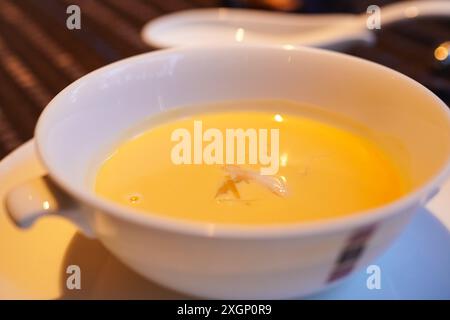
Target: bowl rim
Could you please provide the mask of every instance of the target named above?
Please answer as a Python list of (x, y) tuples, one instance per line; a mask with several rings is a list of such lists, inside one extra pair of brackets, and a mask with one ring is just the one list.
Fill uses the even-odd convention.
[(288, 47), (269, 45), (211, 45), (174, 48), (145, 53), (120, 60), (95, 70), (77, 80), (65, 88), (50, 101), (39, 117), (35, 130), (35, 139), (37, 156), (54, 182), (74, 198), (78, 202), (101, 211), (101, 214), (107, 214), (124, 221), (154, 229), (169, 231), (176, 233), (203, 237), (249, 239), (260, 239), (293, 237), (338, 232), (374, 224), (383, 219), (391, 217), (407, 210), (412, 210), (423, 204), (436, 194), (440, 186), (450, 174), (450, 153), (445, 163), (434, 176), (430, 177), (417, 188), (394, 200), (383, 205), (366, 210), (358, 211), (343, 217), (329, 218), (318, 221), (268, 225), (255, 225), (212, 223), (169, 217), (163, 214), (148, 212), (144, 214), (139, 210), (118, 204), (98, 196), (91, 192), (78, 187), (60, 176), (53, 170), (45, 150), (44, 128), (47, 124), (47, 115), (60, 104), (59, 100), (63, 99), (81, 83), (111, 70), (144, 60), (172, 53), (179, 53), (195, 51), (204, 52), (210, 50), (278, 50), (285, 50), (301, 52), (307, 52), (332, 58), (345, 59), (374, 68), (380, 69), (401, 81), (407, 82), (434, 100), (434, 105), (446, 114), (450, 125), (450, 111), (446, 104), (428, 89), (416, 81), (394, 70), (376, 63), (342, 53), (321, 49), (305, 47)]

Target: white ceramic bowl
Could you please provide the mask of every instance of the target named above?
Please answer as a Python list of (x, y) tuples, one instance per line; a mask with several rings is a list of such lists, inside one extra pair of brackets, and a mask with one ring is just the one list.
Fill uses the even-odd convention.
[[(88, 236), (96, 237), (115, 255), (131, 268), (149, 279), (176, 290), (201, 297), (222, 298), (287, 298), (305, 295), (324, 289), (369, 262), (386, 248), (399, 233), (416, 209), (434, 195), (450, 170), (450, 114), (444, 103), (417, 82), (387, 68), (353, 57), (315, 49), (270, 47), (232, 47), (184, 48), (150, 53), (123, 60), (91, 73), (72, 84), (55, 97), (41, 115), (36, 131), (37, 151), (49, 174), (17, 187), (8, 194), (6, 204), (12, 218), (21, 226), (28, 226), (40, 215), (55, 214), (70, 218)], [(346, 115), (393, 139), (392, 149), (405, 155), (415, 188), (403, 198), (362, 214), (320, 222), (268, 227), (235, 226), (181, 221), (158, 215), (142, 214), (97, 197), (92, 190), (92, 170), (101, 149), (120, 138), (123, 131), (150, 115), (175, 107), (220, 100), (282, 98), (309, 103)]]

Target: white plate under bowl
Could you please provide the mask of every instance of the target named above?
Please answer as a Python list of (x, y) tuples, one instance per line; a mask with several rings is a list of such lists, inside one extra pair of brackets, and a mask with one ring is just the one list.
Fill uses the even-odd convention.
[[(161, 287), (137, 275), (112, 256), (98, 241), (85, 239), (70, 223), (57, 217), (48, 217), (39, 221), (29, 230), (20, 230), (12, 224), (5, 211), (3, 202), (0, 207), (0, 299), (174, 299), (189, 298)], [(431, 201), (427, 207), (420, 210), (402, 234), (386, 252), (373, 263), (381, 268), (381, 289), (368, 289), (366, 283), (369, 276), (364, 268), (335, 288), (310, 298), (317, 299), (450, 299), (450, 278), (448, 274), (450, 267), (450, 181), (448, 181), (439, 194)], [(33, 141), (29, 141), (0, 162), (0, 199), (12, 187), (28, 179), (42, 174), (44, 170), (33, 156), (35, 151)], [(69, 290), (65, 284), (68, 276), (66, 272), (68, 265), (78, 265), (81, 270), (81, 290)]]

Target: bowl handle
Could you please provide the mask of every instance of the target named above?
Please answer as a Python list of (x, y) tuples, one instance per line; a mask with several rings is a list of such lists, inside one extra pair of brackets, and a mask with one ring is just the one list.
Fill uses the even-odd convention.
[(21, 228), (28, 228), (38, 219), (44, 216), (52, 215), (61, 216), (69, 220), (77, 226), (83, 234), (90, 238), (94, 238), (94, 233), (88, 222), (87, 213), (79, 203), (57, 185), (46, 175), (29, 180), (20, 185), (15, 187), (7, 193), (5, 200), (5, 206), (9, 215), (17, 226)]

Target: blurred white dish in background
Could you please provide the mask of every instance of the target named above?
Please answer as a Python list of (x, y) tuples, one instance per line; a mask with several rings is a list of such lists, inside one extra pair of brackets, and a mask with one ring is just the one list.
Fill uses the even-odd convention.
[[(337, 50), (343, 49), (353, 42), (366, 42), (370, 43), (374, 41), (374, 35), (367, 25), (368, 14), (364, 13), (360, 15), (348, 14), (293, 14), (244, 9), (213, 8), (209, 9), (197, 9), (182, 11), (162, 16), (149, 22), (144, 26), (141, 34), (143, 41), (153, 47), (160, 48), (193, 45), (231, 44), (266, 44), (290, 46), (302, 45), (326, 48)], [(411, 18), (431, 16), (450, 16), (450, 1), (435, 1), (408, 1), (397, 3), (382, 7), (381, 12), (381, 26)]]

